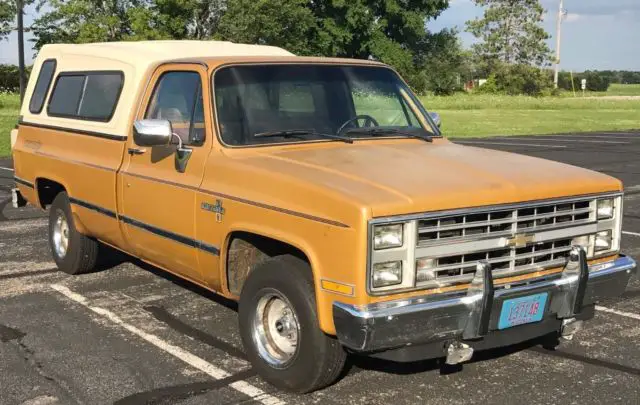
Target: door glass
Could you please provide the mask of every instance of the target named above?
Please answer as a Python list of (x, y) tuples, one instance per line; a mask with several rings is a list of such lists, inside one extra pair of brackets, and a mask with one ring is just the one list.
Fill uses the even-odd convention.
[(180, 136), (184, 145), (198, 146), (203, 144), (205, 136), (204, 116), (201, 79), (199, 73), (193, 72), (179, 71), (181, 72), (168, 72), (163, 74), (157, 84), (146, 112), (145, 118), (170, 120), (173, 132)]

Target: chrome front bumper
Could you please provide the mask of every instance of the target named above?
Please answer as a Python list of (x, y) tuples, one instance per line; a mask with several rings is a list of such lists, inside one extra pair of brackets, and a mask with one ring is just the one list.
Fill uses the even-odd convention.
[[(508, 288), (494, 289), (490, 266), (485, 263), (479, 265), (471, 286), (465, 295), (433, 295), (361, 306), (354, 306), (336, 302), (333, 306), (334, 321), (339, 341), (346, 347), (357, 352), (373, 352), (443, 341), (472, 341), (481, 339), (489, 334), (502, 333), (507, 330), (497, 331), (503, 300), (545, 292), (550, 293), (543, 320), (572, 319), (580, 316), (582, 309), (594, 304), (602, 298), (619, 296), (623, 293), (632, 274), (636, 269), (636, 261), (626, 256), (621, 256), (613, 261), (588, 266), (585, 252), (580, 247), (572, 249), (569, 261), (562, 273), (546, 279), (528, 280), (526, 284), (512, 285)], [(548, 333), (541, 329), (541, 334)], [(529, 324), (529, 329), (535, 324)]]

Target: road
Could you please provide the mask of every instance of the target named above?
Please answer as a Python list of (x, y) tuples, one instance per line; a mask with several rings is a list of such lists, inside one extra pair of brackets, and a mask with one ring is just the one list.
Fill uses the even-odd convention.
[[(572, 340), (556, 351), (545, 351), (534, 342), (476, 355), (473, 361), (456, 370), (442, 369), (433, 361), (402, 365), (352, 356), (344, 376), (332, 387), (303, 397), (279, 392), (262, 381), (245, 361), (237, 329), (237, 316), (234, 304), (130, 258), (115, 254), (111, 268), (75, 278), (55, 271), (46, 242), (47, 222), (42, 212), (32, 208), (17, 210), (11, 209), (8, 191), (13, 185), (9, 161), (0, 161), (0, 404), (276, 404), (458, 404), (551, 404), (639, 404), (640, 396), (640, 281), (635, 277), (623, 297), (601, 303), (594, 319)], [(621, 178), (626, 186), (623, 251), (640, 258), (640, 133), (592, 133), (575, 135), (470, 139), (457, 141), (466, 145), (504, 150), (560, 161), (596, 170)]]

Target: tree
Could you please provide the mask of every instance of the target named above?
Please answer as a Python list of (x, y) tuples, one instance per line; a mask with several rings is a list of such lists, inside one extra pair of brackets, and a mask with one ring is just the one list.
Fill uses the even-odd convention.
[[(227, 7), (227, 0), (157, 0), (146, 3), (147, 17), (147, 24), (162, 33), (162, 36), (175, 39), (207, 39), (212, 38), (218, 28), (219, 22)], [(134, 32), (141, 32), (144, 27), (144, 21), (140, 21), (139, 25), (134, 26)]]
[(437, 16), (448, 7), (448, 0), (313, 0), (284, 0), (277, 2), (265, 0), (229, 0), (227, 13), (221, 19), (219, 37), (234, 41), (270, 44), (284, 47), (299, 55), (317, 55), (379, 60), (392, 65), (413, 83), (418, 74), (418, 54), (431, 47), (431, 36), (425, 29), (426, 20)]
[[(5, 39), (10, 33), (16, 29), (17, 9), (17, 4), (16, 0), (0, 0), (0, 40)], [(23, 0), (23, 7), (32, 4), (36, 0)]]
[(472, 69), (472, 58), (470, 52), (463, 50), (457, 31), (445, 29), (440, 32), (429, 35), (417, 54), (416, 63), (418, 71), (418, 76), (414, 82), (415, 89), (422, 92), (428, 90), (438, 95), (448, 95), (458, 90), (462, 90), (464, 82), (473, 78)]
[(35, 47), (38, 49), (42, 46), (49, 43), (78, 43), (116, 41), (127, 39), (133, 34), (131, 17), (137, 16), (139, 20), (141, 2), (135, 0), (131, 1), (125, 0), (104, 1), (98, 0), (50, 0), (49, 5), (49, 10), (35, 20), (32, 26), (33, 32), (36, 39)]
[(475, 4), (485, 8), (483, 17), (466, 22), (467, 30), (481, 41), (473, 46), (475, 53), (490, 68), (498, 62), (509, 64), (522, 64), (540, 66), (548, 64), (550, 57), (550, 51), (545, 41), (550, 37), (540, 24), (543, 18), (544, 10), (539, 0), (474, 0)]
[[(394, 66), (415, 87), (421, 74), (425, 71), (425, 55), (433, 55), (436, 50), (444, 50), (444, 38), (455, 37), (451, 32), (431, 34), (424, 28), (427, 21), (438, 16), (449, 5), (449, 0), (186, 0), (50, 0), (46, 12), (34, 22), (33, 30), (36, 40), (36, 49), (47, 43), (73, 43), (149, 39), (204, 39), (212, 37), (239, 42), (280, 46), (300, 55), (318, 55), (380, 60)], [(451, 62), (430, 68), (442, 71), (451, 67)]]
[(94, 0), (50, 0), (48, 4), (48, 10), (35, 21), (32, 27), (36, 41), (35, 47), (38, 49), (47, 43), (76, 43), (155, 39), (204, 39), (212, 36), (226, 7), (226, 0), (114, 0), (110, 1)]
[(221, 19), (217, 36), (222, 39), (243, 43), (272, 45), (282, 47), (296, 54), (303, 55), (311, 55), (319, 53), (317, 45), (318, 26), (311, 10), (306, 7), (306, 0), (284, 0), (277, 2), (269, 0), (237, 0), (229, 2), (227, 11)]
[(416, 59), (419, 53), (430, 46), (431, 36), (425, 28), (425, 23), (430, 19), (436, 17), (449, 6), (449, 0), (415, 0), (411, 1), (401, 0), (324, 0), (310, 2), (310, 6), (319, 22), (320, 30), (319, 46), (323, 54), (362, 59), (373, 58), (392, 65), (411, 82), (418, 72), (416, 68)]
[(0, 40), (5, 38), (12, 30), (17, 13), (15, 0), (0, 0)]

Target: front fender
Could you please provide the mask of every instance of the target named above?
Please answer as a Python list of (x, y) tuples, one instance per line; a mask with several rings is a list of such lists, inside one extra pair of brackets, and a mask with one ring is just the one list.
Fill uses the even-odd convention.
[[(332, 248), (321, 241), (334, 232), (346, 232), (351, 235), (355, 233), (352, 229), (348, 231), (327, 229), (328, 225), (317, 225), (322, 229), (302, 231), (303, 227), (293, 229), (289, 229), (261, 224), (244, 222), (233, 224), (225, 238), (221, 254), (220, 279), (223, 280), (225, 292), (237, 300), (229, 291), (226, 285), (227, 259), (231, 235), (237, 232), (245, 232), (272, 239), (291, 246), (303, 253), (306, 257), (311, 266), (314, 282), (319, 327), (327, 334), (336, 335), (333, 319), (333, 304), (335, 300), (355, 302), (356, 292), (357, 266), (348, 266), (348, 262), (358, 256), (353, 244), (336, 241), (336, 246)], [(323, 280), (353, 286), (352, 291), (348, 296), (323, 288)], [(338, 252), (341, 246), (343, 248), (351, 244), (350, 257), (342, 256), (343, 266), (336, 264), (340, 262), (340, 255), (330, 254), (331, 251)], [(364, 271), (364, 263), (361, 270)]]

